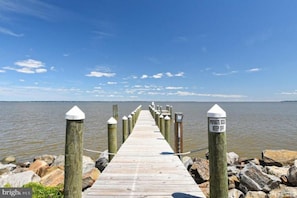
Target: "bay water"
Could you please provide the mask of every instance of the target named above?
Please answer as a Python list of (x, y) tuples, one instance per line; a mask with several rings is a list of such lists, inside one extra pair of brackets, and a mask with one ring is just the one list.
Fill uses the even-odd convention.
[[(136, 101), (134, 102), (0, 102), (0, 158), (10, 155), (16, 156), (18, 161), (22, 162), (27, 161), (32, 161), (33, 157), (38, 155), (47, 154), (59, 155), (64, 154), (66, 126), (65, 113), (76, 105), (85, 113), (84, 148), (90, 149), (98, 151), (103, 151), (107, 149), (107, 121), (112, 115), (112, 106), (117, 103), (119, 112), (118, 129), (118, 144), (120, 147), (122, 140), (122, 123), (121, 118), (130, 114), (137, 106), (142, 105), (142, 109), (147, 109), (151, 102), (142, 102)], [(282, 149), (297, 150), (297, 102), (218, 102), (217, 104), (227, 112), (227, 145), (228, 151), (234, 151), (242, 157), (261, 157), (261, 152), (266, 149)], [(161, 105), (164, 109), (167, 104), (173, 106), (173, 112), (182, 112), (184, 116), (183, 121), (184, 151), (194, 150), (208, 146), (207, 111), (216, 103), (210, 102), (155, 102), (156, 105)], [(191, 154), (192, 157), (204, 157), (206, 150), (202, 150)], [(84, 155), (97, 159), (100, 154), (84, 151)], [(173, 145), (173, 123), (170, 144)]]

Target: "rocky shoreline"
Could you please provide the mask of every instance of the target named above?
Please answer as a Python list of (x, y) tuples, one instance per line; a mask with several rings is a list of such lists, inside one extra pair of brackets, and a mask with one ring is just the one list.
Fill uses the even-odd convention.
[[(231, 198), (297, 198), (297, 151), (283, 150), (266, 150), (262, 152), (262, 159), (255, 158), (250, 159), (239, 157), (236, 153), (232, 152), (227, 153), (227, 166), (229, 190), (228, 197)], [(53, 187), (58, 186), (62, 189), (64, 181), (64, 155), (55, 156), (53, 155), (36, 156), (31, 162), (17, 163), (15, 157), (11, 156), (3, 158), (0, 164), (0, 188), (9, 185), (13, 187), (20, 187), (30, 182), (37, 182), (45, 186), (49, 186)], [(204, 158), (197, 158), (183, 157), (183, 163), (206, 196), (209, 194), (209, 166), (208, 155)], [(82, 191), (92, 186), (95, 181), (99, 178), (100, 174), (108, 164), (106, 153), (99, 157), (96, 161), (87, 156), (83, 156), (83, 182)]]
[[(261, 159), (256, 158), (250, 159), (240, 157), (234, 152), (227, 153), (227, 163), (228, 183), (229, 187), (228, 196), (230, 198), (297, 198), (297, 151), (283, 150), (263, 150)], [(189, 171), (199, 186), (206, 196), (209, 194), (209, 164), (208, 157), (206, 154), (206, 158), (195, 158), (197, 159), (184, 158), (184, 162), (187, 166)]]

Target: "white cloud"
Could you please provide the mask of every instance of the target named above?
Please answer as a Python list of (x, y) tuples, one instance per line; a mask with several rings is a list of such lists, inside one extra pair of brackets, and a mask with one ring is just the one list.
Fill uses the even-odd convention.
[(261, 71), (261, 68), (252, 68), (248, 70), (245, 71), (250, 73), (254, 72), (258, 72)]
[(30, 74), (39, 73), (43, 73), (47, 72), (47, 69), (43, 68), (44, 66), (45, 68), (45, 64), (41, 61), (36, 60), (32, 59), (29, 59), (25, 60), (17, 61), (13, 64), (19, 67), (13, 67), (7, 66), (2, 68), (6, 70), (11, 70), (22, 73)]
[(1, 70), (0, 68), (0, 73), (5, 73), (6, 71), (5, 70)]
[(173, 76), (179, 77), (183, 77), (184, 76), (184, 72), (180, 72), (176, 74)]
[(107, 84), (112, 85), (119, 84), (116, 82), (107, 82)]
[(163, 73), (160, 73), (153, 75), (152, 78), (158, 79), (163, 77)]
[(85, 76), (92, 77), (112, 77), (116, 75), (115, 73), (101, 72), (95, 71), (93, 71), (91, 72)]
[(15, 65), (22, 67), (33, 68), (39, 68), (44, 66), (44, 63), (40, 61), (32, 59), (26, 59), (28, 60), (24, 60), (15, 62)]
[[(65, 14), (67, 11), (59, 9), (59, 8), (54, 6), (50, 4), (48, 4), (42, 1), (17, 1), (3, 0), (1, 1), (0, 2), (0, 11), (4, 11), (11, 14), (12, 15), (20, 14), (25, 15), (36, 17), (45, 20), (52, 20), (53, 18), (58, 19), (61, 14)], [(59, 13), (59, 16), (56, 14)]]
[(294, 90), (290, 92), (281, 92), (282, 95), (297, 95), (297, 90)]
[(178, 91), (174, 93), (169, 93), (169, 95), (173, 95), (186, 96), (192, 96), (207, 97), (224, 98), (242, 98), (247, 97), (243, 95), (231, 94), (212, 94), (202, 93), (188, 92), (182, 91)]
[(169, 77), (173, 77), (174, 75), (170, 72), (166, 72), (165, 74)]
[(37, 74), (38, 73), (43, 73), (47, 72), (47, 69), (41, 68), (35, 70)]
[(24, 35), (23, 34), (19, 34), (12, 31), (8, 29), (1, 27), (0, 28), (0, 33), (5, 34), (10, 36), (19, 37), (23, 37)]
[(139, 78), (144, 79), (150, 78), (159, 79), (164, 77), (164, 75), (165, 75), (170, 78), (173, 77), (182, 77), (184, 76), (184, 72), (180, 72), (175, 74), (173, 74), (170, 72), (165, 72), (167, 73), (162, 74), (164, 73), (158, 73), (151, 76), (149, 76), (145, 74), (144, 74)]
[(239, 72), (237, 71), (230, 71), (232, 72), (220, 73), (213, 72), (213, 75), (218, 76), (226, 76), (231, 75)]
[(176, 90), (183, 89), (183, 87), (165, 87), (165, 89), (170, 90)]
[(150, 77), (149, 76), (145, 74), (144, 73), (141, 77), (141, 79), (145, 79)]

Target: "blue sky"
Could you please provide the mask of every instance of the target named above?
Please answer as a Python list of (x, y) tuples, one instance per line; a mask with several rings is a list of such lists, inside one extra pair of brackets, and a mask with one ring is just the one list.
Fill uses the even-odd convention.
[(176, 101), (264, 101), (297, 100), (297, 1), (291, 0), (280, 1), (256, 0), (245, 1), (231, 0), (226, 1), (200, 0), (179, 1), (175, 0), (106, 0), (71, 1), (50, 0), (0, 0), (0, 100), (35, 101), (69, 100), (74, 101), (113, 101), (118, 100), (129, 101), (140, 100), (155, 101), (159, 100)]

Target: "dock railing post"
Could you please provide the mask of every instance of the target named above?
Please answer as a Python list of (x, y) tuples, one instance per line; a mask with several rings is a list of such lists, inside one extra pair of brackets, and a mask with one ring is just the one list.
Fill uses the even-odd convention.
[(127, 139), (129, 135), (128, 126), (128, 118), (125, 116), (123, 116), (122, 121), (122, 133), (123, 137), (122, 138), (122, 142), (124, 143), (126, 139)]
[(170, 142), (170, 123), (171, 125), (170, 121), (170, 117), (168, 116), (167, 116), (164, 118), (165, 122), (165, 139), (166, 139), (169, 144)]
[[(183, 151), (183, 124), (182, 122), (183, 118), (183, 114), (179, 112), (178, 112), (176, 113), (175, 114), (175, 152), (178, 153), (182, 153)], [(178, 155), (180, 159), (181, 159), (181, 155)]]
[(118, 119), (118, 105), (116, 104), (114, 105), (113, 106), (113, 116), (117, 121)]
[(116, 122), (115, 118), (111, 117), (107, 122), (108, 128), (108, 153), (110, 153), (109, 156), (109, 161), (111, 161), (114, 156), (115, 153), (117, 153), (117, 120)]
[(134, 128), (136, 121), (135, 122), (136, 118), (135, 119), (136, 116), (134, 110), (131, 114), (132, 118), (132, 130)]
[(162, 114), (159, 116), (160, 122), (159, 120), (160, 124), (159, 122), (160, 126), (160, 131), (164, 137), (165, 135), (165, 128), (164, 117)]
[(64, 182), (64, 198), (81, 198), (82, 186), (82, 167), (83, 145), (83, 136), (84, 124), (85, 114), (76, 106), (75, 106), (67, 112), (65, 116), (66, 122), (66, 131), (65, 154), (65, 170), (64, 175), (65, 173)]
[(133, 129), (133, 126), (132, 121), (133, 123), (132, 119), (132, 115), (130, 114), (128, 117), (128, 128), (129, 134), (131, 134)]
[(160, 114), (157, 110), (156, 114), (156, 118), (155, 119), (156, 124), (160, 129), (160, 124), (159, 126), (160, 121), (159, 118)]
[(227, 163), (226, 154), (227, 150), (226, 139), (226, 113), (219, 105), (215, 104), (207, 113), (208, 121), (208, 138), (209, 156), (210, 178), (210, 198), (223, 197), (228, 197), (228, 186), (227, 167)]

